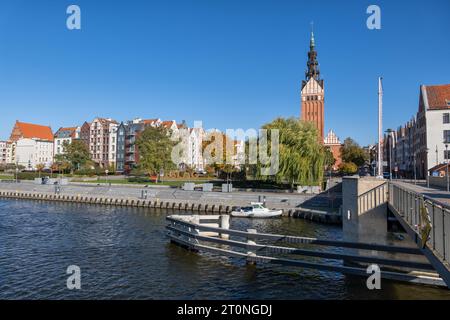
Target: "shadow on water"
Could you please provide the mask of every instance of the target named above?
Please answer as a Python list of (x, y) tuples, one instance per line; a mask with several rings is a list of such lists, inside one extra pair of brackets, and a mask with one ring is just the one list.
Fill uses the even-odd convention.
[[(308, 269), (270, 265), (249, 266), (241, 259), (214, 256), (209, 254), (192, 252), (170, 243), (165, 235), (166, 215), (174, 213), (169, 210), (112, 207), (30, 201), (0, 200), (0, 298), (5, 299), (317, 299), (450, 299), (449, 291), (431, 287), (415, 286), (386, 281), (382, 281), (382, 290), (370, 291), (366, 288), (365, 279)], [(231, 227), (242, 230), (253, 228), (261, 232), (296, 235), (341, 240), (342, 234), (340, 227), (318, 224), (298, 219), (284, 218), (271, 220), (231, 219)], [(69, 265), (79, 265), (82, 273), (82, 290), (74, 291), (66, 289), (66, 270)], [(304, 258), (313, 261), (317, 258)]]

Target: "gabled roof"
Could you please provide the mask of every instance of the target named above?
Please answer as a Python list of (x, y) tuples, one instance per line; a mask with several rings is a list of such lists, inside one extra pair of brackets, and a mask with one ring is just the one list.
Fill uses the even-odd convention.
[(176, 124), (175, 120), (171, 120), (167, 121), (162, 121), (161, 125), (165, 127), (166, 128), (170, 129), (175, 123), (176, 126)]
[(75, 138), (76, 134), (77, 127), (65, 127), (67, 128), (62, 127), (54, 134), (55, 138)]
[(450, 109), (450, 84), (446, 84), (442, 85), (424, 86), (426, 90), (426, 97), (428, 104), (428, 109)]
[(15, 140), (16, 141), (21, 138), (38, 139), (53, 141), (53, 134), (51, 128), (52, 127), (16, 121), (11, 140)]

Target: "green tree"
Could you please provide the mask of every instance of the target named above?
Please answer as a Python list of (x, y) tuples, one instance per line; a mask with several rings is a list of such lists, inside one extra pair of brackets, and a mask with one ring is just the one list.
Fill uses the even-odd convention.
[(325, 166), (327, 170), (331, 170), (335, 163), (336, 163), (336, 159), (335, 159), (333, 154), (330, 148), (325, 148), (324, 154), (325, 158), (324, 160)]
[(168, 171), (176, 168), (176, 167), (171, 158), (172, 149), (175, 145), (175, 142), (171, 140), (168, 130), (163, 127), (154, 127), (148, 126), (142, 133), (136, 141), (140, 156), (139, 169), (149, 174), (156, 175), (159, 177), (161, 170)]
[(78, 170), (87, 166), (92, 163), (90, 153), (88, 148), (84, 142), (80, 140), (74, 140), (70, 143), (66, 142), (63, 143), (63, 149), (64, 153), (56, 156), (55, 160), (58, 164), (59, 170), (72, 170), (70, 171)]
[(321, 185), (323, 179), (325, 162), (325, 149), (319, 141), (319, 136), (316, 127), (311, 122), (304, 122), (294, 118), (278, 118), (270, 123), (264, 125), (263, 128), (269, 130), (268, 137), (270, 137), (270, 130), (275, 129), (279, 129), (279, 170), (274, 178), (279, 182), (288, 181), (292, 187), (296, 184), (305, 185)]
[(339, 169), (341, 173), (347, 175), (351, 174), (355, 174), (358, 170), (358, 166), (352, 162), (344, 162), (340, 164)]
[(353, 139), (349, 138), (345, 139), (344, 144), (341, 149), (341, 154), (343, 162), (352, 163), (359, 167), (365, 164), (368, 159), (368, 156), (364, 149), (360, 147), (358, 143), (356, 143)]

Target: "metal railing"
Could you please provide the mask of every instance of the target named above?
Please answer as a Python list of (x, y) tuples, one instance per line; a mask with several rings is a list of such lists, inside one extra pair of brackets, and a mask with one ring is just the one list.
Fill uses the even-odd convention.
[[(365, 268), (358, 266), (348, 266), (339, 262), (330, 263), (329, 259), (357, 263), (370, 264), (374, 263), (385, 266), (393, 266), (424, 270), (434, 270), (430, 264), (405, 260), (391, 259), (381, 257), (356, 255), (343, 252), (329, 252), (304, 248), (304, 245), (316, 245), (345, 248), (354, 248), (363, 250), (393, 252), (416, 255), (421, 254), (417, 248), (399, 247), (340, 241), (285, 235), (259, 233), (254, 229), (249, 229), (245, 231), (229, 229), (229, 215), (173, 215), (166, 218), (169, 223), (166, 228), (167, 234), (171, 241), (190, 250), (207, 252), (217, 255), (244, 259), (248, 263), (252, 264), (261, 263), (268, 263), (286, 266), (291, 266), (363, 276), (368, 276)], [(383, 270), (380, 274), (383, 278), (422, 284), (445, 285), (441, 278), (424, 276), (417, 274), (403, 273)], [(286, 258), (286, 255), (303, 256), (303, 259), (296, 259)], [(304, 259), (310, 257), (325, 259), (323, 262), (316, 259)], [(288, 246), (281, 246), (284, 242)], [(294, 246), (301, 243), (301, 247)], [(264, 241), (258, 244), (257, 241)]]
[[(419, 238), (423, 236), (423, 227), (428, 223), (431, 227), (426, 244), (441, 260), (448, 263), (450, 260), (450, 236), (446, 234), (450, 232), (450, 206), (427, 196), (419, 194), (413, 191), (393, 183), (389, 184), (389, 204), (400, 216), (416, 233)], [(426, 208), (427, 219), (421, 211)]]

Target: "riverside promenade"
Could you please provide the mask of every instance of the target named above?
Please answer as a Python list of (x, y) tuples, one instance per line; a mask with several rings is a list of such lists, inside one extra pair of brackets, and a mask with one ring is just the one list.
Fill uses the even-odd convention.
[(61, 186), (58, 193), (54, 185), (39, 185), (29, 181), (23, 181), (19, 183), (0, 183), (0, 197), (8, 198), (29, 199), (86, 203), (94, 204), (164, 208), (193, 211), (229, 213), (233, 206), (245, 206), (252, 202), (265, 201), (267, 208), (282, 209), (285, 216), (290, 216), (304, 218), (319, 222), (338, 223), (340, 219), (336, 213), (329, 213), (321, 211), (302, 208), (302, 204), (316, 196), (308, 194), (263, 192), (244, 192), (240, 191), (228, 193), (217, 192), (187, 191), (177, 188), (173, 188), (166, 186), (122, 185), (114, 185), (83, 183), (71, 183), (65, 186)]

